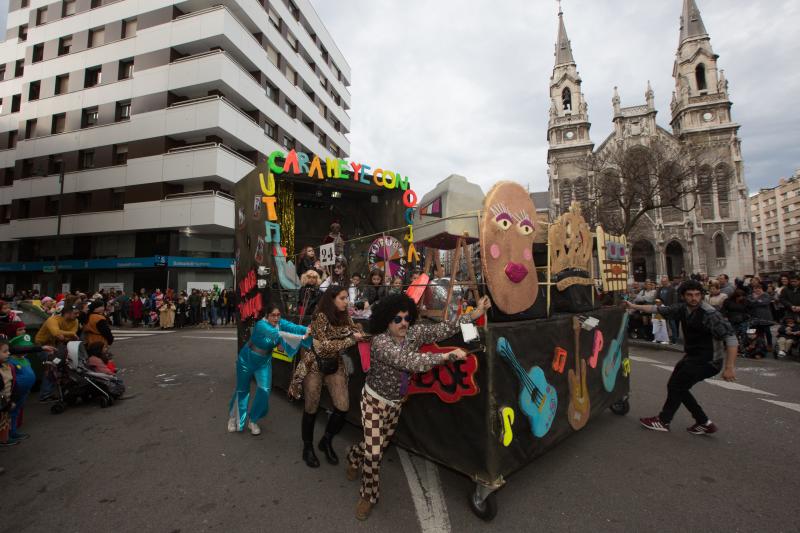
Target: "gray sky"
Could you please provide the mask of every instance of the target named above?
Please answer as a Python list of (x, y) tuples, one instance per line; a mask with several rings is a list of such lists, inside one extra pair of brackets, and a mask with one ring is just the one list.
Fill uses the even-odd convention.
[[(407, 174), (420, 195), (451, 173), (460, 173), (485, 187), (501, 177), (529, 184), (531, 190), (547, 190), (546, 136), (549, 102), (548, 90), (557, 26), (557, 2), (550, 0), (402, 0), (311, 0), (352, 67), (351, 158)], [(800, 165), (800, 72), (798, 60), (800, 56), (800, 2), (793, 0), (696, 0), (716, 53), (730, 83), (733, 119), (741, 124), (746, 180), (751, 191), (776, 184), (780, 176), (790, 176)], [(612, 132), (612, 88), (618, 84), (623, 106), (643, 104), (648, 78), (654, 87), (659, 124), (669, 129), (669, 103), (674, 85), (672, 70), (678, 39), (682, 0), (563, 0), (565, 21), (589, 106), (592, 139), (597, 146)]]

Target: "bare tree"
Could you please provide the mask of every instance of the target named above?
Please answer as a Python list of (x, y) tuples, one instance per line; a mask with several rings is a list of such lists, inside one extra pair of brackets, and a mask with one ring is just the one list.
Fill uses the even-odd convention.
[(655, 141), (647, 146), (639, 145), (628, 146), (623, 143), (614, 143), (589, 156), (586, 160), (585, 167), (592, 179), (592, 207), (587, 214), (593, 222), (601, 224), (609, 233), (630, 235), (641, 220), (646, 216), (652, 224), (658, 210), (688, 212), (694, 209), (700, 202), (703, 195), (711, 195), (711, 179), (698, 179), (699, 153), (694, 147), (659, 141)]

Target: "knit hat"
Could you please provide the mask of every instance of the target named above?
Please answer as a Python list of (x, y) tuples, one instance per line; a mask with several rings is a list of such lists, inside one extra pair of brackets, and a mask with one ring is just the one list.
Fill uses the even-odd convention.
[(106, 307), (105, 306), (105, 302), (101, 299), (95, 299), (89, 304), (89, 308), (90, 312), (94, 312), (97, 309)]
[(34, 345), (29, 334), (24, 334), (15, 337), (9, 340), (9, 347), (29, 347)]

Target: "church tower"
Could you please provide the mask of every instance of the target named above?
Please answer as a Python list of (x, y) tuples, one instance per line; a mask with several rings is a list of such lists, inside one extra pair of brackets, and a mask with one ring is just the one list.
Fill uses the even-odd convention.
[(700, 194), (697, 209), (692, 253), (696, 270), (708, 272), (754, 272), (749, 202), (744, 179), (740, 140), (738, 136), (739, 124), (733, 122), (727, 81), (723, 71), (718, 68), (718, 56), (713, 51), (708, 33), (695, 0), (683, 0), (679, 42), (673, 72), (676, 87), (671, 104), (671, 123), (674, 135), (681, 143), (689, 143), (700, 150), (698, 176)]
[(548, 128), (548, 169), (550, 188), (551, 217), (555, 217), (569, 209), (572, 200), (577, 200), (585, 203), (588, 199), (588, 184), (585, 163), (587, 156), (591, 154), (594, 146), (590, 138), (590, 123), (588, 117), (588, 107), (581, 89), (581, 79), (579, 75), (565, 27), (563, 12), (559, 6), (558, 19), (558, 31), (555, 49), (555, 64), (550, 80), (550, 106)]

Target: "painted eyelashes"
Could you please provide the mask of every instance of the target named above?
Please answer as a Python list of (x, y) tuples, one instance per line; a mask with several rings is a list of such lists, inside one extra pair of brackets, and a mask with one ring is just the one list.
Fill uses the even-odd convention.
[(494, 222), (503, 230), (508, 230), (513, 224), (517, 224), (520, 232), (524, 235), (531, 235), (534, 231), (534, 225), (529, 214), (523, 209), (516, 215), (512, 214), (505, 204), (499, 203), (491, 206), (490, 210), (494, 218)]

